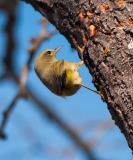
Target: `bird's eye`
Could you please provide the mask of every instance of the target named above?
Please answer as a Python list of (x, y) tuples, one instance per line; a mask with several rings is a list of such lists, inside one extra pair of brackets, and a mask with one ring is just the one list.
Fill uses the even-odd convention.
[(51, 52), (49, 51), (45, 52), (48, 54), (51, 54)]

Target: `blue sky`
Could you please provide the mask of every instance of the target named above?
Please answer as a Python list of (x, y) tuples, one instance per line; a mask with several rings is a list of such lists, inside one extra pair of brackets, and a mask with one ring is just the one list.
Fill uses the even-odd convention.
[[(0, 140), (0, 160), (7, 160), (59, 160), (63, 159), (68, 160), (86, 160), (86, 158), (83, 151), (73, 143), (72, 139), (54, 122), (48, 120), (47, 116), (43, 114), (31, 100), (20, 99), (16, 103), (5, 128), (5, 132), (8, 137), (6, 140)], [(83, 124), (87, 124), (89, 126), (81, 133), (81, 139), (88, 143), (96, 139), (101, 132), (96, 132), (94, 128), (104, 121), (110, 120), (111, 116), (105, 103), (103, 103), (100, 96), (82, 87), (75, 95), (66, 98), (66, 100), (51, 93), (42, 83), (37, 76), (34, 70), (34, 61), (36, 56), (42, 51), (49, 48), (54, 49), (62, 45), (63, 47), (56, 56), (58, 60), (64, 59), (73, 62), (79, 62), (80, 60), (76, 51), (71, 49), (70, 45), (64, 36), (57, 33), (49, 40), (43, 43), (37, 51), (31, 64), (31, 69), (28, 75), (27, 85), (37, 96), (50, 105), (52, 110), (67, 124), (71, 127), (76, 130)], [(18, 7), (17, 14), (17, 21), (15, 31), (17, 46), (14, 52), (14, 60), (15, 58), (14, 68), (18, 76), (20, 75), (22, 66), (26, 63), (29, 57), (27, 50), (31, 45), (29, 39), (38, 35), (42, 26), (42, 25), (36, 22), (43, 17), (42, 15), (36, 11), (28, 4), (21, 2)], [(96, 157), (103, 160), (131, 160), (131, 152), (123, 135), (115, 125), (109, 129), (103, 137), (101, 141), (95, 146), (93, 151)], [(0, 112), (0, 124), (2, 120), (2, 113), (10, 104), (18, 91), (18, 87), (14, 81), (10, 79), (5, 80), (0, 82), (0, 105), (1, 103)], [(4, 71), (4, 67), (1, 60), (4, 55), (6, 47), (6, 37), (3, 31), (6, 21), (6, 15), (4, 12), (0, 12), (0, 32), (1, 36), (0, 41), (0, 76)], [(83, 84), (91, 88), (95, 89), (95, 88), (92, 82), (92, 78), (84, 64), (79, 70), (80, 76), (81, 74)], [(64, 153), (65, 149), (69, 149), (70, 153), (64, 157)], [(48, 32), (49, 32), (55, 28), (53, 25), (49, 25)], [(50, 151), (50, 150), (52, 150), (52, 155)]]

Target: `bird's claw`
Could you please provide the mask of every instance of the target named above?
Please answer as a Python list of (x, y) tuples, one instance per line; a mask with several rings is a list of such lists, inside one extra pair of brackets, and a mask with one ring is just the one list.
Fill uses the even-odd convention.
[(81, 59), (83, 62), (83, 56), (85, 48), (85, 46), (82, 47), (78, 46), (79, 51), (80, 53)]

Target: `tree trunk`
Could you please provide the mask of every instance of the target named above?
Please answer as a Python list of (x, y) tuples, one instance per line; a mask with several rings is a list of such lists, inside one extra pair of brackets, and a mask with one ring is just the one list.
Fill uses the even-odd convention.
[[(126, 138), (129, 146), (133, 150), (133, 1), (127, 2), (120, 0), (100, 0), (102, 1), (94, 0), (30, 0), (24, 0), (30, 4), (53, 24), (67, 39), (73, 48), (77, 49), (79, 52), (78, 46), (82, 47), (85, 46), (83, 57), (84, 57), (84, 61), (90, 72), (93, 77), (93, 82), (96, 88), (102, 91), (109, 110), (111, 114), (114, 121)], [(78, 53), (81, 59), (81, 52)]]

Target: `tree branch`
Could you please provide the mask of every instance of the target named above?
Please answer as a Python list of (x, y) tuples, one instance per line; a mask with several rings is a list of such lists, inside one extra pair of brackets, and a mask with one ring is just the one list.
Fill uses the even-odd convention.
[(17, 0), (10, 0), (12, 1), (4, 0), (0, 0), (0, 9), (2, 9), (6, 11), (7, 13), (7, 22), (5, 27), (4, 30), (7, 36), (7, 45), (8, 47), (6, 48), (5, 57), (3, 61), (6, 66), (6, 71), (8, 71), (4, 73), (6, 74), (2, 76), (4, 77), (0, 77), (1, 79), (5, 77), (9, 76), (9, 74), (8, 69), (12, 68), (12, 54), (16, 45), (15, 39), (14, 38), (13, 31), (16, 20), (16, 12)]
[(0, 129), (0, 136), (1, 138), (5, 138), (6, 137), (4, 133), (3, 132), (4, 127), (6, 124), (10, 114), (16, 102), (20, 97), (20, 96), (19, 92), (15, 97), (12, 102), (8, 108), (3, 114), (3, 119)]

